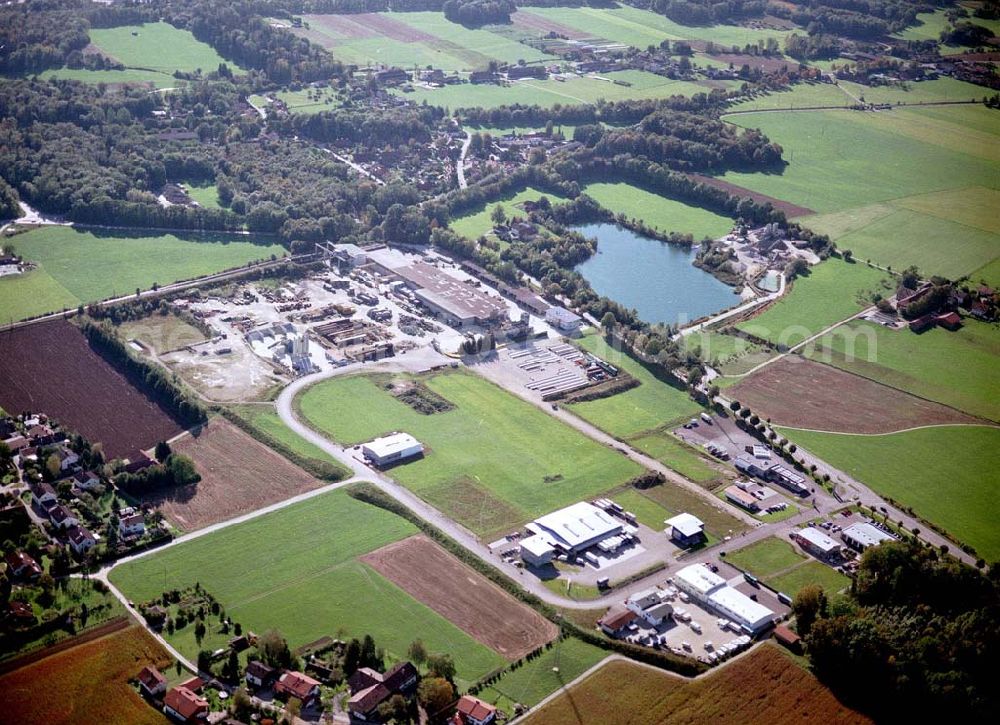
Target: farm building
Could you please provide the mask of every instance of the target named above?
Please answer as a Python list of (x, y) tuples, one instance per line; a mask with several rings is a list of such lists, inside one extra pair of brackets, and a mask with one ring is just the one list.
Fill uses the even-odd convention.
[(696, 517), (688, 513), (681, 513), (664, 522), (666, 527), (665, 531), (669, 533), (672, 540), (684, 547), (696, 545), (702, 542), (705, 538), (704, 529), (704, 523)]
[(583, 321), (580, 316), (562, 307), (556, 306), (551, 306), (545, 313), (545, 318), (546, 322), (565, 332), (573, 332), (577, 330), (581, 327)]
[(674, 576), (674, 582), (678, 588), (684, 591), (701, 604), (720, 613), (738, 624), (749, 634), (756, 634), (773, 623), (774, 612), (735, 589), (727, 585), (723, 578), (714, 573), (703, 564), (693, 564), (678, 571)]
[(539, 567), (544, 566), (550, 563), (555, 553), (555, 549), (544, 536), (538, 535), (535, 535), (524, 538), (520, 543), (520, 554), (523, 561), (529, 565)]
[(353, 717), (363, 720), (369, 720), (376, 718), (379, 705), (398, 693), (407, 694), (415, 687), (418, 679), (418, 672), (411, 662), (399, 662), (391, 667), (383, 674), (367, 667), (360, 668), (348, 679), (347, 684), (351, 696), (348, 702), (348, 709)]
[(318, 699), (320, 692), (320, 682), (302, 673), (293, 671), (287, 671), (278, 678), (275, 684), (274, 691), (276, 696), (294, 697), (301, 701), (304, 707), (308, 707), (312, 701)]
[(580, 502), (541, 517), (527, 525), (528, 529), (548, 540), (552, 545), (570, 553), (578, 553), (606, 539), (621, 534), (622, 524), (597, 507), (587, 502)]
[(424, 449), (422, 444), (409, 434), (397, 432), (371, 441), (362, 445), (362, 453), (367, 460), (379, 468), (401, 461), (421, 455)]
[(245, 672), (245, 677), (247, 684), (256, 687), (264, 687), (268, 685), (275, 679), (276, 673), (274, 669), (264, 663), (257, 661), (252, 661), (248, 663)]
[(626, 600), (626, 607), (649, 625), (657, 628), (665, 621), (670, 619), (673, 614), (673, 606), (664, 600), (661, 590), (655, 587), (635, 593)]
[(757, 512), (760, 508), (757, 500), (754, 496), (735, 485), (732, 485), (726, 488), (724, 492), (727, 500), (751, 512)]
[(863, 522), (854, 524), (844, 529), (841, 533), (841, 537), (843, 541), (853, 548), (862, 551), (872, 546), (875, 546), (886, 541), (893, 541), (897, 539), (894, 536), (868, 523)]
[(842, 546), (815, 528), (811, 527), (808, 527), (792, 532), (791, 537), (796, 542), (805, 550), (819, 558), (825, 559), (839, 554)]
[(137, 678), (141, 691), (146, 695), (151, 697), (165, 692), (167, 685), (167, 680), (156, 667), (147, 666), (142, 669)]
[(496, 720), (497, 708), (471, 695), (463, 695), (456, 705), (456, 712), (452, 720), (452, 725), (488, 725)]
[(616, 607), (609, 610), (597, 623), (600, 628), (608, 635), (615, 638), (623, 636), (627, 632), (629, 627), (638, 617), (636, 613), (629, 609), (621, 609)]
[(207, 700), (201, 697), (189, 688), (182, 685), (169, 690), (164, 699), (164, 712), (170, 717), (182, 723), (193, 722), (207, 717), (209, 710), (209, 704)]

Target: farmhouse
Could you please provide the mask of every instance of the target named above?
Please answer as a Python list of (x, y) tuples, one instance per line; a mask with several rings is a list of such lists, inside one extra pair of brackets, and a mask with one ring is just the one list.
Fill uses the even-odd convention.
[(96, 540), (89, 530), (82, 526), (71, 526), (67, 532), (67, 539), (71, 547), (77, 554), (81, 554), (93, 547), (96, 544)]
[(684, 547), (693, 546), (702, 542), (705, 538), (704, 529), (704, 523), (696, 517), (688, 513), (682, 513), (665, 521), (666, 530), (673, 541)]
[(379, 468), (411, 458), (422, 455), (424, 450), (423, 445), (409, 434), (397, 432), (371, 441), (362, 445), (362, 453), (366, 459)]
[(636, 613), (630, 609), (621, 609), (616, 607), (609, 610), (597, 623), (600, 628), (609, 636), (617, 638), (624, 636), (628, 631), (630, 625), (639, 617)]
[(152, 697), (166, 692), (167, 681), (160, 671), (154, 667), (147, 666), (142, 669), (137, 678), (141, 692), (147, 696)]
[(578, 553), (622, 532), (622, 524), (597, 507), (587, 502), (581, 502), (540, 517), (526, 527), (534, 533), (546, 538), (552, 545), (570, 553)]
[(274, 691), (276, 696), (293, 697), (299, 699), (304, 707), (307, 707), (320, 696), (320, 682), (302, 673), (294, 671), (286, 671), (276, 681)]
[(206, 719), (209, 711), (209, 705), (207, 700), (201, 697), (187, 687), (182, 685), (169, 690), (164, 699), (164, 712), (176, 721), (183, 723), (191, 723)]
[(452, 721), (453, 725), (488, 725), (496, 720), (497, 708), (471, 695), (463, 695), (456, 705), (456, 712)]
[(275, 680), (276, 674), (274, 669), (263, 663), (258, 661), (252, 661), (248, 663), (245, 672), (245, 679), (248, 685), (258, 688), (269, 686)]
[(559, 306), (553, 306), (548, 308), (545, 313), (546, 322), (565, 332), (575, 332), (580, 328), (583, 322), (582, 318), (571, 311)]
[(826, 559), (838, 555), (842, 546), (832, 539), (813, 527), (806, 527), (806, 528), (792, 532), (791, 537), (794, 540), (805, 550), (821, 559)]
[(628, 598), (626, 602), (626, 607), (649, 625), (657, 628), (673, 616), (673, 607), (665, 601), (660, 590), (654, 587), (637, 593)]
[(524, 538), (520, 543), (520, 554), (523, 561), (527, 564), (537, 567), (545, 566), (551, 562), (555, 553), (555, 549), (543, 535), (534, 535)]
[(379, 705), (398, 693), (409, 693), (415, 686), (419, 677), (416, 668), (409, 662), (400, 662), (390, 668), (383, 674), (369, 668), (360, 668), (349, 678), (347, 683), (351, 696), (348, 702), (348, 708), (352, 716), (365, 720), (377, 719), (377, 710)]
[(759, 505), (757, 500), (754, 496), (735, 485), (732, 485), (726, 488), (724, 492), (727, 500), (751, 512), (755, 512), (759, 511)]
[(887, 541), (893, 541), (897, 539), (890, 534), (876, 527), (869, 523), (861, 522), (845, 528), (841, 533), (842, 540), (850, 546), (860, 551)]
[(702, 564), (693, 564), (678, 571), (674, 577), (675, 584), (701, 604), (722, 614), (739, 625), (749, 634), (756, 634), (772, 624), (774, 615), (773, 611), (726, 584), (726, 581)]

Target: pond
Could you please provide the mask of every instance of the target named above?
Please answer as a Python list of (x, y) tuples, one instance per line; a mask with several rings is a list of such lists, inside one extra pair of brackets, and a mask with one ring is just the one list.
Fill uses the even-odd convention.
[(692, 264), (695, 251), (642, 236), (615, 224), (599, 223), (572, 227), (588, 238), (597, 238), (597, 254), (575, 268), (590, 282), (595, 291), (637, 311), (640, 318), (649, 323), (683, 324), (727, 308), (740, 301), (735, 290)]

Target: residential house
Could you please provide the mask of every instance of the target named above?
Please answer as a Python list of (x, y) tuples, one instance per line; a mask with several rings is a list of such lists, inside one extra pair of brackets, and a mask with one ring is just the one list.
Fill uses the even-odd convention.
[(248, 663), (245, 672), (245, 679), (248, 685), (258, 688), (262, 688), (269, 687), (274, 681), (276, 677), (276, 671), (268, 665), (258, 661), (252, 661)]
[(397, 693), (404, 694), (411, 692), (416, 685), (419, 678), (417, 670), (409, 661), (396, 663), (383, 674), (369, 668), (361, 668), (348, 679), (348, 686), (351, 696), (348, 702), (348, 708), (352, 716), (364, 720), (371, 720), (377, 716), (377, 707)]
[(38, 507), (44, 509), (49, 504), (54, 504), (58, 502), (58, 497), (54, 488), (48, 482), (36, 482), (28, 485), (32, 496), (32, 502)]
[(459, 700), (456, 706), (456, 712), (452, 721), (454, 725), (488, 725), (496, 720), (497, 708), (471, 695), (463, 695)]
[(626, 607), (649, 625), (654, 627), (658, 627), (671, 618), (674, 610), (671, 605), (665, 601), (661, 591), (655, 587), (635, 593), (626, 602)]
[(34, 624), (36, 620), (32, 607), (27, 603), (15, 600), (8, 602), (7, 613), (7, 618), (13, 621), (17, 626), (22, 626)]
[(5, 559), (8, 569), (15, 577), (27, 579), (37, 579), (42, 573), (42, 569), (34, 559), (23, 551), (11, 551), (6, 555)]
[(622, 610), (618, 608), (612, 608), (597, 622), (598, 626), (609, 636), (619, 638), (627, 634), (629, 628), (638, 616), (634, 611), (628, 609)]
[(67, 538), (70, 546), (77, 554), (81, 554), (92, 548), (96, 543), (96, 539), (89, 530), (82, 526), (71, 526), (67, 532)]
[(142, 669), (137, 678), (141, 692), (150, 697), (156, 696), (166, 692), (167, 680), (159, 670), (151, 666), (147, 666)]
[(77, 464), (80, 456), (68, 448), (64, 447), (61, 447), (55, 452), (60, 462), (60, 469), (63, 471), (67, 471)]
[(92, 491), (100, 485), (101, 481), (99, 476), (95, 473), (91, 471), (81, 470), (77, 470), (71, 477), (74, 484), (79, 489), (87, 491)]
[(122, 516), (119, 521), (119, 536), (123, 538), (143, 535), (145, 532), (145, 524), (143, 515), (140, 513), (135, 513), (128, 516)]
[(168, 716), (181, 723), (193, 723), (206, 720), (209, 712), (209, 705), (207, 700), (185, 686), (181, 685), (168, 691), (164, 699), (164, 711)]
[(285, 671), (276, 681), (274, 691), (276, 696), (289, 698), (294, 697), (300, 700), (304, 708), (308, 707), (320, 697), (320, 682), (302, 673), (294, 671)]
[(73, 513), (65, 505), (59, 504), (48, 510), (50, 520), (57, 529), (68, 529), (79, 524), (79, 521)]

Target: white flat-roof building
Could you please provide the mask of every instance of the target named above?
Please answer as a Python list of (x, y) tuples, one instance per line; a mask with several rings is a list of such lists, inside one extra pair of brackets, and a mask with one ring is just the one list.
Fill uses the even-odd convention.
[(619, 534), (622, 530), (622, 523), (590, 503), (580, 502), (541, 517), (526, 526), (529, 530), (546, 538), (552, 545), (557, 546), (568, 552), (577, 553), (594, 545), (606, 538)]
[(555, 552), (554, 548), (545, 536), (535, 534), (520, 541), (520, 554), (523, 561), (532, 566), (540, 567), (549, 564), (553, 559)]
[(842, 540), (850, 546), (859, 550), (863, 551), (869, 547), (877, 545), (886, 541), (895, 541), (896, 537), (866, 522), (860, 522), (852, 525), (844, 529), (841, 533)]
[(807, 527), (802, 529), (792, 532), (792, 538), (798, 542), (802, 548), (819, 557), (826, 558), (838, 554), (841, 548), (840, 544), (813, 527)]
[(552, 306), (545, 312), (545, 321), (562, 331), (571, 332), (578, 330), (584, 321), (580, 316), (573, 312), (562, 307), (556, 306)]
[(773, 611), (753, 600), (734, 588), (727, 585), (725, 580), (713, 572), (703, 564), (694, 564), (680, 570), (674, 576), (674, 583), (701, 604), (724, 615), (744, 628), (747, 632), (755, 634), (772, 623), (774, 615)]
[(380, 468), (393, 463), (417, 456), (422, 454), (424, 450), (423, 445), (412, 436), (406, 433), (397, 432), (371, 441), (362, 445), (362, 453), (367, 460)]
[(673, 540), (684, 546), (690, 546), (701, 542), (704, 538), (704, 523), (696, 517), (685, 512), (664, 521), (665, 530)]

